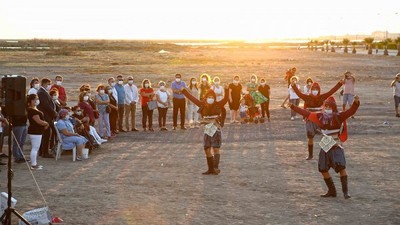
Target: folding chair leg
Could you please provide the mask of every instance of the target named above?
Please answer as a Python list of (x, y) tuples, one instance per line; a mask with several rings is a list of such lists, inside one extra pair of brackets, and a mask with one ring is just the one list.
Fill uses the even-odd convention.
[(76, 159), (76, 147), (74, 147), (72, 151), (73, 151), (73, 161), (77, 160)]

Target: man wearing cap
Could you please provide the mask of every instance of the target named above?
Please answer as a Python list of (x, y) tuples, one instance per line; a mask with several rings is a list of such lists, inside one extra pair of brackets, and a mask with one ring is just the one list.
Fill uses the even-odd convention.
[(133, 83), (133, 79), (132, 75), (127, 77), (128, 83), (124, 85), (125, 97), (125, 122), (126, 130), (129, 131), (129, 115), (131, 115), (131, 131), (133, 131), (137, 132), (138, 130), (135, 125), (135, 121), (136, 105), (138, 101), (138, 92), (137, 88)]
[[(322, 109), (323, 104), (326, 99), (337, 91), (343, 84), (345, 80), (341, 79), (329, 92), (321, 94), (320, 92), (321, 90), (319, 83), (315, 82), (311, 84), (311, 92), (309, 96), (300, 92), (296, 85), (291, 85), (294, 92), (305, 102), (305, 106), (308, 111), (313, 112), (320, 113)], [(320, 131), (319, 126), (310, 120), (306, 120), (306, 131), (308, 139), (308, 152), (309, 154), (306, 160), (310, 160), (313, 159), (313, 143), (314, 143), (313, 139), (315, 135)]]
[(323, 134), (325, 141), (321, 141), (321, 146), (325, 146), (320, 150), (319, 157), (318, 167), (328, 188), (328, 192), (320, 197), (336, 197), (336, 189), (332, 178), (329, 173), (330, 168), (334, 169), (336, 173), (340, 173), (340, 177), (344, 198), (347, 199), (352, 198), (348, 192), (348, 177), (346, 171), (346, 163), (344, 151), (342, 144), (347, 140), (347, 132), (346, 119), (355, 114), (360, 104), (358, 96), (354, 96), (354, 102), (347, 111), (338, 112), (335, 99), (331, 95), (325, 102), (323, 108), (323, 113), (311, 112), (289, 103), (290, 108), (318, 125), (321, 129), (321, 133)]

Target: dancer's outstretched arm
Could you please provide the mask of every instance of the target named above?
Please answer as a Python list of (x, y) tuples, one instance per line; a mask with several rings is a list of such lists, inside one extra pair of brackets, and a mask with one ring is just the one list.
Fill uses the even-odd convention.
[(202, 107), (200, 106), (204, 103), (189, 93), (186, 89), (182, 87), (180, 90), (181, 90), (181, 91), (185, 96), (187, 98), (191, 101), (196, 105), (199, 107)]
[(331, 90), (323, 94), (321, 94), (322, 101), (323, 100), (325, 100), (336, 92), (344, 83), (344, 79), (341, 79)]

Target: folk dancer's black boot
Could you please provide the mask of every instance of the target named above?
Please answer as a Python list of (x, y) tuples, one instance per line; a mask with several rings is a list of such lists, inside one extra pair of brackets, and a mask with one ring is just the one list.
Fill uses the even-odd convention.
[(313, 145), (308, 145), (308, 152), (309, 154), (307, 158), (306, 159), (306, 160), (310, 160), (313, 159)]
[(206, 175), (215, 174), (214, 165), (214, 159), (212, 155), (211, 157), (207, 157), (208, 170), (205, 172), (201, 174)]
[(333, 182), (332, 177), (328, 177), (330, 178), (324, 179), (324, 180), (328, 188), (328, 192), (326, 194), (322, 195), (319, 196), (323, 197), (336, 197), (336, 195), (337, 195), (335, 186)]
[(219, 174), (220, 173), (219, 164), (220, 158), (220, 154), (215, 154), (214, 157), (214, 170), (216, 174)]
[(348, 192), (348, 179), (347, 181), (348, 176), (346, 174), (345, 176), (341, 176), (340, 178), (342, 186), (342, 190), (344, 195), (344, 198), (347, 199), (351, 198), (351, 197)]

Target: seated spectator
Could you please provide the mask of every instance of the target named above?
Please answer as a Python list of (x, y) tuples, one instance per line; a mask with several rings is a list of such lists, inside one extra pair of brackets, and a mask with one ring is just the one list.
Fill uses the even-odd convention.
[(60, 133), (60, 134), (63, 144), (62, 148), (67, 150), (76, 147), (77, 153), (77, 157), (75, 158), (79, 161), (80, 161), (87, 158), (83, 158), (82, 151), (85, 145), (88, 140), (84, 137), (75, 132), (72, 124), (69, 119), (69, 114), (68, 110), (64, 109), (62, 109), (58, 114), (56, 126)]
[(39, 91), (40, 86), (39, 82), (39, 78), (35, 77), (33, 78), (32, 79), (30, 83), (30, 90), (29, 90), (27, 95), (33, 94), (37, 94), (38, 89)]
[[(82, 111), (82, 109), (78, 106), (74, 106), (72, 110), (73, 110), (73, 114), (72, 115), (75, 119), (77, 122), (77, 126), (81, 128), (83, 128), (79, 125), (82, 124), (84, 130), (94, 137), (96, 142), (100, 145), (105, 142), (107, 142), (107, 140), (101, 138), (94, 127), (89, 125), (89, 121), (90, 121), (89, 117), (85, 116)], [(77, 130), (79, 134), (79, 129), (77, 129)], [(80, 133), (82, 136), (83, 130), (82, 133)]]
[(55, 82), (57, 82), (51, 86), (51, 89), (55, 89), (54, 88), (58, 90), (58, 99), (59, 103), (63, 106), (66, 106), (67, 104), (67, 98), (65, 90), (63, 86), (62, 85), (63, 77), (59, 75), (58, 74), (55, 78)]
[(78, 106), (83, 110), (83, 114), (84, 116), (89, 118), (89, 125), (94, 126), (95, 123), (94, 110), (92, 106), (89, 102), (89, 96), (88, 92), (84, 91), (85, 92), (81, 92), (79, 96), (79, 101)]
[(118, 113), (118, 109), (117, 98), (115, 98), (114, 91), (112, 86), (107, 86), (106, 88), (106, 92), (109, 96), (110, 100), (110, 102), (108, 105), (111, 109), (111, 111), (109, 115), (110, 125), (111, 132), (111, 136), (115, 136), (115, 135), (117, 132), (117, 127)]

